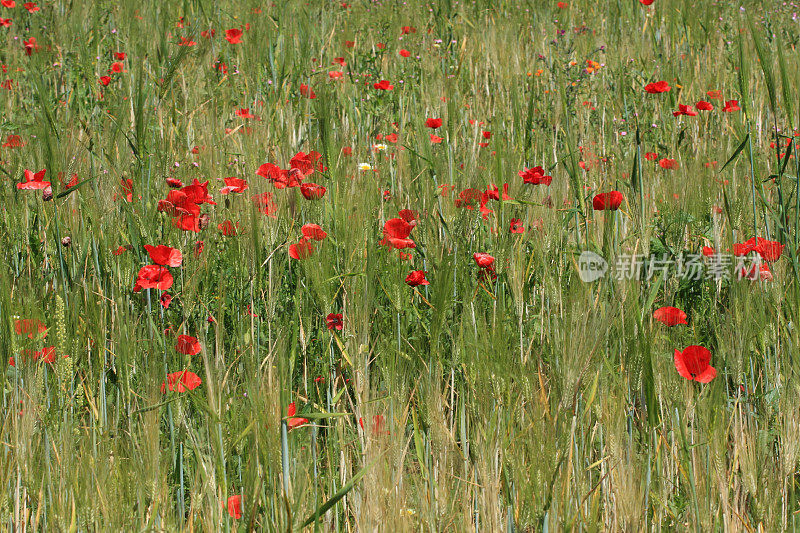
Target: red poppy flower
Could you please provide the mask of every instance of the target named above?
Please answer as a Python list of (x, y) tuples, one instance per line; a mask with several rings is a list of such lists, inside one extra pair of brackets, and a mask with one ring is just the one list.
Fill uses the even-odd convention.
[(235, 236), (239, 233), (237, 232), (238, 226), (238, 222), (235, 226), (231, 220), (226, 220), (219, 224), (218, 223), (218, 228), (224, 236)]
[(679, 111), (673, 112), (673, 116), (678, 116), (682, 115), (691, 116), (697, 116), (697, 112), (689, 105), (679, 104)]
[(144, 245), (151, 259), (155, 264), (172, 267), (179, 267), (182, 262), (182, 255), (179, 250), (163, 245), (154, 246), (150, 245)]
[(138, 292), (144, 289), (156, 288), (162, 290), (167, 290), (173, 285), (173, 277), (167, 268), (157, 265), (147, 265), (140, 269), (133, 291)]
[(381, 245), (386, 245), (396, 249), (413, 248), (417, 247), (414, 241), (408, 238), (416, 223), (412, 223), (402, 218), (392, 218), (385, 222), (383, 230), (384, 237), (380, 242)]
[[(752, 281), (755, 281), (759, 279), (759, 272), (757, 264), (753, 264), (749, 270), (749, 272), (743, 265), (737, 273), (737, 279), (741, 280), (744, 279), (748, 279)], [(766, 266), (765, 262), (762, 266)], [(770, 277), (771, 279), (771, 272)]]
[(315, 183), (304, 183), (300, 185), (300, 190), (303, 197), (309, 200), (318, 199), (322, 198), (326, 192), (326, 188), (322, 186)]
[(305, 97), (311, 99), (315, 99), (316, 95), (312, 88), (305, 84), (301, 84), (300, 87), (300, 94)]
[(480, 204), (480, 212), (484, 220), (488, 220), (490, 214), (495, 212), (487, 207), (488, 199), (488, 195), (484, 193), (482, 196)]
[(703, 383), (709, 383), (716, 375), (716, 369), (709, 365), (711, 356), (710, 352), (707, 348), (697, 345), (693, 345), (684, 349), (682, 352), (676, 349), (674, 353), (674, 364), (680, 375), (689, 380), (694, 380)]
[(752, 248), (761, 256), (764, 261), (771, 262), (777, 261), (780, 257), (785, 246), (777, 241), (771, 241), (764, 239)]
[(36, 336), (41, 335), (42, 340), (47, 337), (47, 328), (44, 323), (36, 319), (17, 319), (14, 323), (14, 327), (16, 335), (27, 335), (31, 340)]
[(35, 2), (27, 2), (22, 5), (23, 9), (24, 8), (30, 13), (34, 13), (39, 11), (40, 9)]
[(412, 287), (415, 287), (421, 285), (430, 285), (429, 281), (425, 277), (426, 271), (418, 270), (409, 273), (405, 279), (405, 283)]
[(98, 83), (104, 86), (108, 86), (111, 81), (111, 77), (107, 76), (102, 76), (98, 79)]
[(123, 61), (127, 58), (126, 53), (122, 52), (115, 52), (114, 55), (115, 59), (122, 61)]
[(431, 143), (436, 144), (438, 144), (442, 142), (443, 140), (443, 138), (434, 134), (430, 134)]
[(14, 8), (16, 4), (15, 5), (15, 0), (0, 0), (0, 4), (7, 8)]
[(241, 43), (241, 37), (243, 33), (241, 29), (235, 28), (226, 30), (225, 34), (225, 38), (228, 42), (232, 44), (236, 44)]
[(193, 390), (199, 386), (202, 382), (201, 378), (196, 374), (187, 370), (170, 373), (167, 376), (167, 383), (162, 383), (161, 394), (165, 393), (167, 389), (180, 393)]
[(168, 309), (171, 304), (172, 299), (171, 295), (165, 292), (161, 294), (160, 300), (160, 304), (166, 309)]
[(744, 256), (750, 253), (753, 249), (753, 245), (746, 243), (734, 243), (733, 250), (734, 256)]
[(640, 3), (646, 6), (649, 6), (653, 4), (655, 0), (640, 0)]
[(249, 108), (242, 108), (235, 110), (235, 115), (241, 118), (256, 118), (256, 116), (251, 114)]
[(79, 178), (77, 173), (73, 173), (69, 181), (67, 183), (66, 181), (64, 172), (59, 172), (58, 175), (59, 182), (67, 188), (71, 188), (76, 186), (79, 182)]
[(227, 509), (230, 516), (235, 519), (241, 519), (242, 515), (241, 503), (242, 499), (242, 495), (234, 495), (229, 497), (227, 503)]
[(645, 155), (645, 159), (649, 161), (656, 161), (658, 158), (658, 154), (653, 152), (647, 152)]
[(773, 262), (779, 259), (785, 246), (777, 241), (770, 241), (760, 237), (756, 238), (754, 237), (742, 243), (734, 243), (733, 250), (735, 256), (744, 256), (754, 251), (760, 255), (764, 261)]
[(345, 46), (348, 48), (352, 48), (355, 46), (355, 42), (353, 41), (347, 41), (346, 39), (345, 44)]
[(442, 119), (440, 118), (428, 118), (426, 121), (426, 126), (433, 129), (436, 129), (442, 126)]
[[(498, 187), (493, 184), (489, 184), (485, 193), (487, 199), (500, 201), (500, 195)], [(503, 193), (502, 195), (503, 201), (509, 201), (513, 199), (508, 194), (509, 183), (505, 183), (503, 186)]]
[(653, 316), (654, 318), (668, 326), (674, 326), (678, 324), (688, 324), (686, 320), (687, 316), (685, 312), (678, 308), (666, 306), (668, 307), (662, 307), (654, 311)]
[(125, 72), (123, 63), (119, 62), (116, 62), (112, 63), (110, 71), (114, 73), (120, 73)]
[(198, 43), (185, 37), (181, 37), (181, 41), (176, 45), (181, 46), (194, 46)]
[(728, 100), (730, 101), (726, 101), (722, 111), (725, 112), (733, 112), (738, 111), (741, 109), (738, 104), (738, 100)]
[(310, 176), (315, 170), (321, 172), (325, 170), (322, 161), (322, 154), (312, 150), (307, 154), (301, 151), (294, 155), (290, 161), (290, 169), (296, 169), (300, 171), (303, 176)]
[(326, 316), (327, 329), (332, 330), (343, 330), (343, 315), (340, 313), (335, 314), (331, 313)]
[(54, 346), (49, 346), (51, 347), (46, 347), (40, 351), (34, 352), (34, 359), (50, 364), (53, 364), (55, 361), (56, 354)]
[(278, 210), (273, 201), (273, 194), (269, 192), (265, 192), (257, 195), (252, 196), (251, 200), (262, 214), (269, 216), (273, 218), (277, 218), (275, 214)]
[[(385, 417), (382, 415), (374, 415), (372, 423), (371, 430), (374, 435), (387, 435), (391, 433), (385, 430)], [(359, 424), (363, 431), (364, 429), (364, 422), (362, 417), (359, 417)]]
[(338, 79), (342, 78), (343, 74), (343, 72), (339, 71), (330, 71), (328, 74), (330, 79)]
[(662, 158), (664, 159), (659, 160), (659, 166), (664, 169), (677, 169), (679, 165), (678, 164), (676, 160), (674, 159)]
[(344, 57), (335, 57), (332, 62), (333, 64), (337, 64), (341, 66), (345, 66), (346, 64)]
[(290, 430), (300, 426), (308, 423), (310, 421), (308, 419), (299, 417), (293, 417), (296, 413), (296, 407), (294, 401), (288, 406), (287, 413), (287, 418), (288, 416), (287, 424)]
[(401, 35), (404, 35), (412, 33), (416, 33), (417, 29), (412, 26), (403, 26), (401, 29)]
[(400, 56), (405, 58), (410, 57), (411, 53), (408, 50), (402, 49), (398, 52)]
[(311, 256), (314, 252), (315, 248), (313, 247), (308, 239), (304, 237), (297, 243), (289, 246), (289, 255), (294, 259), (300, 260), (305, 259)]
[(306, 239), (320, 241), (324, 240), (327, 236), (327, 234), (320, 226), (316, 224), (309, 223), (302, 226), (301, 231)]
[(495, 258), (487, 253), (479, 253), (477, 252), (473, 254), (473, 258), (477, 265), (481, 268), (492, 270), (494, 269)]
[(652, 94), (655, 94), (667, 92), (671, 90), (671, 88), (668, 83), (669, 82), (663, 81), (656, 82), (651, 82), (645, 86), (645, 91)]
[(158, 212), (164, 212), (171, 216), (175, 217), (183, 215), (192, 215), (196, 216), (200, 214), (200, 208), (197, 204), (190, 200), (187, 194), (181, 190), (170, 190), (165, 200), (159, 200), (157, 208)]
[(769, 264), (765, 262), (758, 265), (754, 264), (748, 272), (746, 272), (744, 266), (738, 274), (739, 279), (748, 279), (752, 281), (760, 280), (768, 282), (774, 279), (772, 274), (769, 268)]
[(720, 99), (720, 101), (723, 97), (722, 94), (720, 90), (711, 90), (706, 93), (709, 98), (712, 99)]
[[(196, 177), (191, 184), (182, 188), (180, 191), (186, 194), (187, 201), (198, 206), (206, 203), (212, 205), (216, 205), (212, 197), (208, 193), (208, 181), (201, 183)], [(171, 194), (174, 191), (170, 191)], [(197, 212), (199, 213), (199, 208)]]
[(702, 100), (697, 102), (695, 106), (698, 110), (705, 111), (713, 111), (714, 107), (710, 102), (704, 101)]
[(285, 188), (288, 183), (288, 171), (280, 168), (277, 165), (270, 163), (263, 164), (257, 169), (256, 174), (265, 178), (266, 179), (271, 181), (276, 188)]
[(393, 87), (388, 80), (381, 80), (378, 82), (373, 84), (373, 88), (380, 90), (388, 91), (393, 89)]
[(612, 191), (607, 193), (601, 193), (594, 196), (592, 204), (594, 210), (617, 210), (620, 206), (623, 200), (623, 196), (621, 192), (617, 191)]
[(408, 209), (403, 209), (398, 212), (398, 216), (409, 224), (413, 227), (417, 225), (418, 213), (415, 211)]
[[(396, 218), (388, 220), (384, 226), (384, 237), (379, 244), (386, 245), (397, 249), (410, 248), (416, 248), (415, 242), (408, 237), (408, 232), (416, 226), (417, 221), (411, 218), (405, 218), (402, 222)], [(409, 210), (403, 210), (409, 212)]]
[(122, 189), (125, 196), (124, 197), (128, 203), (133, 202), (133, 180), (129, 178), (120, 180), (120, 184)]
[(192, 336), (186, 335), (178, 335), (177, 342), (175, 349), (180, 353), (186, 355), (196, 355), (200, 353), (201, 349), (201, 345), (198, 339)]
[(43, 181), (46, 173), (46, 168), (35, 173), (25, 168), (24, 173), (24, 177), (25, 181), (16, 184), (17, 189), (24, 190), (35, 190), (44, 189), (51, 186), (50, 181)]
[(702, 253), (705, 257), (709, 257), (713, 256), (716, 253), (713, 247), (703, 246), (702, 249)]
[(525, 229), (520, 219), (516, 218), (512, 218), (511, 221), (509, 230), (511, 233), (518, 234), (524, 233)]
[(241, 193), (249, 188), (247, 181), (243, 179), (235, 177), (228, 177), (223, 180), (226, 186), (220, 189), (220, 193), (224, 195), (231, 193)]
[(543, 184), (549, 186), (552, 181), (552, 176), (544, 175), (544, 170), (540, 165), (532, 168), (525, 168), (521, 171), (518, 172), (518, 175), (523, 178), (523, 183), (536, 185)]
[(381, 240), (379, 244), (383, 244), (395, 249), (401, 250), (407, 248), (416, 248), (416, 243), (411, 239), (406, 239), (390, 237), (385, 237), (387, 238)]
[(472, 188), (468, 188), (460, 192), (458, 197), (454, 201), (456, 207), (463, 207), (470, 210), (474, 210), (474, 205), (476, 201), (482, 201), (484, 194), (482, 191)]
[(7, 137), (6, 142), (1, 146), (5, 148), (10, 148), (12, 149), (24, 147), (26, 143), (22, 140), (21, 136), (13, 134), (9, 134)]

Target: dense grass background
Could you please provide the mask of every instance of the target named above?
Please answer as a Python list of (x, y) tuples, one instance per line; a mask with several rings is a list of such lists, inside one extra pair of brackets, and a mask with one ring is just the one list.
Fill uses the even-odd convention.
[[(331, 530), (388, 531), (691, 530), (771, 531), (797, 528), (800, 447), (798, 303), (798, 165), (791, 134), (800, 127), (796, 7), (779, 2), (703, 2), (658, 0), (649, 8), (635, 0), (496, 2), (288, 2), (277, 5), (253, 1), (99, 2), (45, 1), (31, 14), (18, 2), (0, 13), (14, 22), (0, 31), (2, 75), (0, 135), (21, 135), (24, 147), (0, 147), (0, 353), (16, 361), (4, 369), (0, 439), (0, 528), (12, 530)], [(756, 234), (787, 244), (770, 282), (683, 280), (674, 271), (646, 280), (579, 281), (574, 263), (585, 248), (613, 258), (632, 253), (698, 253), (704, 244), (724, 251)], [(168, 192), (165, 178), (208, 181), (217, 206), (202, 206), (212, 223), (199, 234), (177, 230), (156, 207)], [(328, 187), (324, 199), (307, 202), (295, 188), (278, 190), (254, 172), (264, 162), (285, 166), (299, 150), (322, 152), (326, 170), (307, 179)], [(174, 246), (185, 254), (165, 310), (156, 289), (132, 292), (138, 270), (149, 262), (143, 244)], [(683, 379), (673, 365), (673, 351), (696, 343), (708, 347), (719, 376), (706, 386)], [(384, 222), (406, 208), (419, 212), (411, 261), (378, 244)], [(460, 190), (509, 183), (510, 201), (491, 201), (489, 218), (454, 205)], [(330, 235), (309, 259), (296, 261), (286, 252), (307, 222), (320, 224)], [(204, 381), (190, 393), (160, 393), (165, 374), (187, 368)], [(45, 168), (56, 198), (45, 203), (40, 192), (16, 190), (24, 171)], [(723, 92), (713, 111), (673, 118), (679, 104), (693, 104), (713, 89)], [(626, 196), (619, 212), (592, 211), (591, 196), (615, 188)], [(668, 328), (650, 317), (662, 305), (682, 307), (689, 325)], [(517, 172), (539, 164), (554, 176), (551, 186), (524, 185)], [(472, 254), (486, 251), (497, 258), (497, 280), (480, 279)], [(39, 319), (49, 328), (46, 339), (15, 334), (17, 318)], [(202, 353), (186, 357), (173, 348), (178, 332), (200, 338)], [(255, 210), (250, 195), (273, 192), (275, 218)], [(248, 179), (248, 192), (221, 196), (222, 177)], [(426, 270), (430, 285), (411, 289), (403, 281), (410, 270)], [(287, 431), (286, 414), (290, 401), (310, 423)], [(442, 117), (441, 144), (431, 144), (425, 118)], [(24, 355), (48, 346), (57, 349), (54, 365)], [(679, 163), (669, 171), (643, 157), (649, 151)], [(225, 502), (242, 494), (242, 518), (231, 518)], [(398, 142), (375, 152), (376, 135), (398, 134)], [(669, 93), (646, 94), (645, 83), (668, 80)], [(343, 312), (344, 329), (327, 330), (325, 316)], [(237, 236), (224, 236), (217, 226), (227, 219), (240, 225)], [(108, 74), (116, 52), (125, 52), (124, 72)], [(240, 45), (225, 41), (224, 31), (245, 28)], [(56, 178), (60, 172), (81, 182), (69, 190)], [(725, 100), (738, 100), (741, 112), (721, 113)], [(526, 233), (509, 233), (511, 218), (521, 218)], [(28, 56), (22, 43), (32, 36), (39, 47)], [(391, 92), (372, 89), (383, 78), (395, 85)], [(300, 84), (310, 85), (317, 98), (301, 96)], [(258, 119), (236, 117), (238, 108), (248, 108)], [(132, 202), (119, 182), (132, 179)], [(198, 45), (177, 46), (183, 36)]]

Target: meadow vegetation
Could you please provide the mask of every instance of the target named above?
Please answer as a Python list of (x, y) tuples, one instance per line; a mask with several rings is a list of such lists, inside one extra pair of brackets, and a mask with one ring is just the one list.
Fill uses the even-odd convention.
[[(775, 1), (610, 0), (458, 1), (147, 1), (1, 0), (0, 13), (0, 350), (3, 360), (0, 436), (0, 530), (19, 531), (564, 531), (778, 531), (800, 529), (800, 374), (798, 225), (800, 221), (800, 108), (797, 4)], [(581, 279), (580, 260), (586, 250), (606, 260), (610, 270), (594, 282)], [(615, 270), (635, 253), (643, 259), (641, 273)], [(701, 273), (690, 277), (678, 267), (692, 255)]]

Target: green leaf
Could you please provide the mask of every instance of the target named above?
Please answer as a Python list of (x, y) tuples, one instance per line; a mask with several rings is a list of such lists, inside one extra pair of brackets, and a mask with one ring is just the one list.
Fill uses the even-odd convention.
[(754, 44), (760, 67), (761, 67), (768, 93), (770, 108), (773, 114), (776, 112), (776, 95), (774, 78), (772, 70), (772, 62), (770, 57), (768, 57), (768, 52), (760, 38), (752, 20), (749, 15), (747, 20), (751, 35), (751, 38)]
[(93, 177), (82, 181), (76, 185), (56, 195), (56, 199), (60, 199), (69, 195), (73, 192), (84, 186), (84, 185), (93, 181), (97, 177)]
[(719, 171), (718, 174), (722, 172), (741, 152), (746, 146), (749, 139), (749, 133), (747, 133), (741, 143)]
[(317, 412), (315, 413), (298, 413), (291, 417), (286, 417), (286, 419), (298, 417), (305, 418), (311, 420), (324, 419), (326, 418), (351, 416), (351, 413), (337, 413), (333, 412), (329, 413)]
[(352, 489), (363, 477), (367, 471), (377, 460), (377, 459), (364, 467), (354, 476), (332, 497), (324, 503), (311, 514), (298, 528), (299, 529), (305, 528), (315, 522), (321, 517)]

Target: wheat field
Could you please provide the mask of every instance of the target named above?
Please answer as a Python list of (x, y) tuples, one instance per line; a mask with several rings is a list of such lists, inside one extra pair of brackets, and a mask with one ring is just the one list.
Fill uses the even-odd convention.
[(0, 1), (0, 354), (3, 367), (0, 427), (0, 531), (741, 531), (800, 530), (799, 249), (800, 5), (780, 1), (592, 0), (220, 1)]

